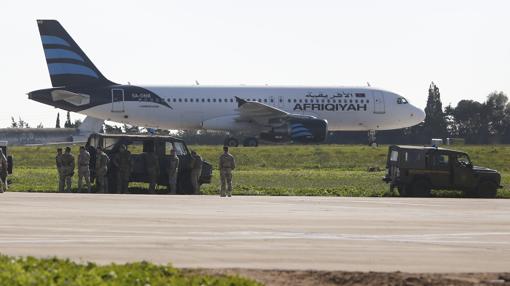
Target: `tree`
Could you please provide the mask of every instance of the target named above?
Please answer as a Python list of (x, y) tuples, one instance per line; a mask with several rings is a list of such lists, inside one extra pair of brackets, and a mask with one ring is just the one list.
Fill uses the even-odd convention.
[(457, 105), (457, 107), (449, 111), (454, 117), (455, 127), (459, 136), (465, 138), (467, 143), (483, 143), (483, 127), (484, 123), (482, 119), (484, 112), (484, 104), (471, 100), (461, 100)]
[(506, 108), (508, 101), (508, 97), (502, 92), (498, 92), (496, 91), (489, 94), (487, 98), (486, 105), (487, 126), (489, 134), (494, 135), (503, 135), (505, 130), (505, 126)]
[(447, 134), (447, 124), (445, 114), (443, 111), (439, 88), (432, 82), (429, 87), (427, 105), (425, 109), (426, 117), (423, 126), (423, 135), (427, 141), (434, 137), (439, 138), (446, 138)]
[(73, 125), (71, 121), (70, 113), (71, 112), (67, 111), (66, 121), (64, 125), (64, 128), (72, 128), (73, 126)]
[(57, 115), (56, 124), (55, 128), (61, 128), (60, 123), (60, 117), (58, 112)]
[(30, 128), (29, 124), (20, 117), (19, 118), (17, 122), (14, 118), (15, 117), (11, 117), (11, 128)]

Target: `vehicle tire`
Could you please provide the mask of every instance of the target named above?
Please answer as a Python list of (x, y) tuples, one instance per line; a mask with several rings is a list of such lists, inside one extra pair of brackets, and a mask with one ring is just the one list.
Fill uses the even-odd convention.
[(236, 138), (230, 137), (225, 139), (224, 144), (225, 146), (234, 147), (238, 147), (239, 143), (239, 142)]
[(400, 195), (400, 197), (412, 197), (412, 195), (411, 188), (409, 186), (405, 185), (400, 185), (402, 186), (398, 186), (397, 188)]
[(258, 146), (258, 142), (257, 138), (253, 137), (250, 137), (246, 138), (243, 142), (243, 146), (248, 147), (256, 147)]
[(431, 193), (431, 190), (429, 182), (425, 179), (417, 179), (417, 180), (413, 182), (411, 189), (412, 193), (412, 196), (417, 197), (430, 197)]
[(483, 198), (492, 198), (496, 196), (497, 192), (497, 184), (493, 181), (487, 180), (479, 183), (479, 184), (476, 191), (478, 197)]

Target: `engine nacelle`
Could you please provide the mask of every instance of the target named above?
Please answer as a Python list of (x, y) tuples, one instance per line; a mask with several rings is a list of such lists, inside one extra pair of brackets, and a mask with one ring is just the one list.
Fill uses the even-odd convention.
[(308, 142), (321, 142), (325, 140), (328, 132), (327, 121), (322, 119), (312, 118), (293, 118), (280, 122), (278, 125), (274, 125), (269, 132), (264, 132), (260, 134), (260, 138), (267, 141), (280, 142), (290, 141), (307, 143)]
[(245, 122), (238, 122), (236, 119), (239, 117), (234, 115), (232, 116), (224, 116), (211, 119), (202, 122), (202, 128), (210, 130), (225, 130), (232, 131), (236, 132), (249, 130), (253, 128), (253, 125)]

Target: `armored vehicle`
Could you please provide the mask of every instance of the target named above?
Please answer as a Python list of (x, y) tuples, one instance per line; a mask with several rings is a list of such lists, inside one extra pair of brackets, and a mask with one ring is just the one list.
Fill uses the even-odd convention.
[[(174, 148), (179, 159), (179, 166), (177, 184), (177, 194), (192, 194), (191, 177), (191, 171), (190, 167), (191, 155), (184, 141), (174, 137), (153, 135), (155, 136), (137, 135), (113, 134), (99, 134), (95, 133), (90, 135), (87, 142), (86, 147), (91, 155), (90, 165), (91, 173), (91, 178), (95, 179), (95, 169), (96, 147), (101, 146), (106, 154), (110, 157), (110, 162), (108, 166), (108, 177), (110, 192), (114, 191), (116, 175), (115, 177), (116, 170), (112, 160), (119, 151), (119, 149), (122, 144), (126, 145), (131, 153), (132, 167), (132, 171), (130, 177), (130, 182), (149, 182), (144, 162), (143, 154), (153, 150), (157, 155), (159, 159), (160, 171), (160, 175), (158, 179), (158, 185), (168, 186), (168, 178), (166, 170), (167, 159), (170, 155), (170, 150)], [(212, 176), (212, 165), (204, 161), (202, 168), (202, 172), (199, 180), (200, 184), (210, 183)]]
[(483, 167), (473, 166), (468, 154), (458, 151), (434, 147), (402, 146), (394, 145), (389, 147), (387, 158), (387, 173), (383, 180), (390, 184), (390, 190), (397, 188), (401, 196), (414, 196), (425, 197), (430, 196), (431, 189), (462, 190), (467, 197), (495, 197), (498, 188), (500, 188), (501, 175), (498, 171)]

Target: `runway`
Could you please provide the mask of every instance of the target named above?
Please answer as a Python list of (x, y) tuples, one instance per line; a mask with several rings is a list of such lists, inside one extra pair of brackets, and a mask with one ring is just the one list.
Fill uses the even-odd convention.
[(214, 196), (110, 195), (94, 194), (11, 193), (0, 194), (0, 253), (10, 255), (54, 256), (101, 263), (147, 260), (158, 263), (170, 263), (179, 267), (288, 269), (344, 270), (353, 271), (461, 272), (482, 272), (507, 271), (510, 264), (510, 200), (455, 199), (375, 198), (279, 197), (243, 197), (221, 198)]

